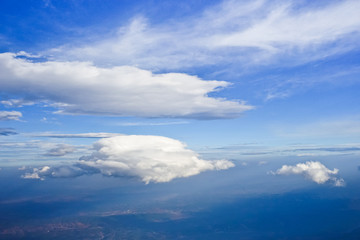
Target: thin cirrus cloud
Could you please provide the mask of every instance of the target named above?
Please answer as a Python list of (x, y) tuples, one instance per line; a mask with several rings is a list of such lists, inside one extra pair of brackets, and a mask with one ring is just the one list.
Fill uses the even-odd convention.
[(123, 135), (124, 134), (116, 133), (99, 132), (91, 133), (82, 133), (64, 134), (47, 132), (43, 132), (45, 133), (30, 134), (30, 136), (35, 137), (42, 137), (61, 138), (105, 138)]
[(25, 59), (17, 58), (16, 54), (2, 53), (0, 57), (0, 69), (2, 73), (0, 80), (1, 92), (15, 95), (36, 101), (49, 101), (58, 108), (60, 113), (77, 114), (127, 116), (148, 117), (177, 117), (202, 119), (213, 118), (234, 118), (244, 111), (254, 108), (240, 101), (234, 101), (218, 98), (209, 97), (208, 94), (228, 86), (229, 82), (219, 81), (205, 81), (195, 76), (179, 73), (155, 74), (149, 71), (140, 69), (136, 67), (124, 66), (105, 68), (97, 67), (87, 62), (63, 62), (51, 61), (34, 63)]
[(0, 103), (7, 107), (21, 107), (29, 105), (33, 105), (34, 103), (35, 102), (25, 100), (23, 99), (11, 99), (7, 100), (4, 100), (0, 101)]
[(18, 111), (0, 111), (0, 121), (16, 120), (18, 121), (22, 117), (22, 113)]
[(264, 1), (253, 1), (226, 1), (207, 9), (201, 14), (182, 19), (181, 23), (172, 21), (159, 24), (153, 24), (144, 16), (136, 17), (127, 25), (120, 27), (116, 33), (101, 40), (88, 44), (67, 44), (44, 53), (55, 58), (86, 60), (90, 60), (98, 64), (114, 65), (114, 63), (134, 65), (148, 69), (179, 69), (196, 66), (211, 65), (222, 63), (259, 64), (270, 64), (276, 62), (277, 56), (287, 56), (285, 63), (307, 62), (358, 48), (358, 43), (360, 24), (360, 16), (358, 12), (360, 5), (359, 1), (348, 0), (304, 7), (296, 1), (276, 2)]
[(21, 177), (26, 178), (43, 179), (47, 177), (72, 177), (86, 174), (101, 173), (107, 176), (123, 176), (136, 177), (147, 184), (151, 182), (159, 183), (160, 182), (168, 182), (176, 178), (181, 178), (196, 175), (204, 171), (215, 170), (224, 170), (235, 166), (232, 162), (225, 160), (208, 161), (199, 158), (197, 154), (191, 150), (186, 148), (185, 144), (177, 140), (160, 136), (126, 135), (109, 138), (105, 138), (100, 140), (93, 145), (95, 151), (90, 155), (81, 157), (76, 164), (67, 166), (35, 168), (30, 172), (26, 173)]
[(323, 184), (330, 181), (333, 182), (334, 186), (339, 186), (337, 187), (343, 186), (345, 185), (345, 181), (341, 178), (334, 177), (338, 174), (339, 170), (335, 168), (332, 170), (329, 169), (321, 163), (317, 161), (309, 161), (305, 163), (299, 163), (293, 166), (289, 165), (284, 165), (279, 169), (275, 171), (277, 172), (271, 172), (275, 175), (291, 175), (293, 174), (298, 175), (302, 175), (311, 180), (319, 184)]
[(334, 136), (332, 137), (360, 136), (360, 117), (358, 114), (353, 116), (346, 116), (341, 119), (323, 119), (320, 121), (310, 123), (298, 124), (296, 127), (283, 125), (273, 127), (274, 132), (278, 135), (282, 137), (292, 137), (296, 138), (303, 137), (325, 137)]
[(159, 126), (176, 125), (187, 124), (190, 122), (186, 121), (178, 121), (174, 122), (121, 122), (115, 125), (124, 126)]

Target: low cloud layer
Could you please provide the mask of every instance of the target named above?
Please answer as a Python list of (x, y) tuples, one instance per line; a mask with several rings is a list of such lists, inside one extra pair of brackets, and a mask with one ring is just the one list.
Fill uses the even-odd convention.
[[(22, 118), (22, 113), (17, 111), (0, 111), (0, 121), (15, 120), (20, 120), (21, 116)], [(1, 83), (1, 79), (0, 81)]]
[(32, 172), (24, 174), (22, 178), (28, 178), (43, 179), (46, 177), (71, 177), (86, 174), (101, 173), (107, 176), (127, 176), (139, 178), (145, 183), (156, 182), (168, 182), (176, 178), (187, 177), (199, 174), (204, 171), (213, 170), (224, 170), (235, 166), (232, 162), (225, 160), (208, 161), (199, 158), (197, 154), (191, 150), (186, 148), (185, 144), (177, 140), (160, 136), (127, 135), (101, 139), (93, 145), (94, 151), (91, 155), (81, 157), (77, 164), (69, 166), (34, 168)]
[(213, 118), (232, 118), (238, 116), (242, 112), (253, 108), (240, 101), (230, 101), (225, 99), (209, 97), (208, 94), (228, 86), (229, 82), (219, 81), (205, 81), (195, 76), (179, 73), (154, 74), (150, 71), (128, 66), (120, 66), (109, 68), (97, 67), (88, 62), (58, 62), (54, 61), (40, 62), (33, 62), (20, 58), (11, 53), (1, 53), (0, 58), (0, 84), (1, 92), (27, 98), (33, 101), (49, 101), (55, 107), (59, 109), (59, 113), (78, 114), (155, 117)]
[[(38, 168), (34, 168), (33, 167), (32, 172), (28, 172), (21, 176), (22, 178), (27, 179), (37, 179), (44, 180), (46, 177), (61, 178), (75, 177), (91, 173), (89, 172), (84, 171), (84, 169), (74, 166), (58, 166), (54, 167), (46, 166), (43, 167)], [(23, 170), (25, 169), (21, 169), (19, 170)]]
[(69, 153), (71, 153), (75, 151), (75, 148), (72, 146), (65, 144), (59, 144), (54, 148), (51, 149), (44, 155), (49, 156), (63, 156)]
[(17, 133), (14, 129), (10, 128), (0, 128), (0, 136), (5, 136), (16, 135)]
[(319, 184), (323, 184), (327, 182), (332, 182), (336, 186), (344, 186), (345, 184), (344, 180), (341, 178), (336, 178), (335, 175), (337, 175), (339, 171), (338, 169), (334, 168), (334, 170), (329, 169), (318, 161), (314, 162), (315, 161), (309, 161), (305, 163), (299, 163), (294, 166), (288, 165), (284, 165), (273, 174), (280, 175), (287, 175), (296, 174), (305, 176), (306, 178), (311, 180)]

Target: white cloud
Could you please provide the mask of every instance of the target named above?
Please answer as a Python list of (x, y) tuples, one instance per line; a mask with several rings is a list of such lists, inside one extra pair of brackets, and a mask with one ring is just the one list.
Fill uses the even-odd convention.
[(345, 51), (350, 51), (358, 46), (355, 39), (359, 39), (360, 19), (358, 12), (360, 2), (355, 0), (309, 4), (305, 8), (297, 1), (287, 1), (283, 3), (271, 1), (227, 1), (207, 9), (200, 15), (183, 18), (181, 22), (167, 21), (157, 25), (149, 23), (145, 17), (136, 17), (126, 26), (122, 26), (113, 36), (103, 37), (100, 41), (85, 45), (74, 47), (74, 43), (57, 48), (47, 53), (59, 58), (68, 59), (91, 60), (100, 64), (112, 65), (116, 62), (118, 64), (128, 64), (149, 69), (178, 69), (195, 66), (222, 63), (234, 63), (234, 62), (263, 64), (276, 62), (276, 56), (285, 55), (289, 56), (286, 62), (309, 61), (313, 59), (322, 58)]
[(334, 170), (331, 170), (327, 168), (322, 164), (319, 162), (309, 161), (305, 163), (299, 163), (294, 166), (288, 165), (284, 165), (273, 174), (282, 175), (287, 175), (296, 174), (303, 175), (307, 178), (319, 184), (323, 184), (326, 182), (331, 181), (333, 182), (335, 186), (344, 186), (345, 182), (342, 178), (336, 178), (335, 175), (337, 175), (339, 171), (338, 169), (334, 168)]
[[(35, 101), (47, 100), (54, 103), (53, 107), (58, 107), (62, 113), (79, 114), (92, 114), (126, 116), (155, 117), (217, 118), (230, 118), (238, 116), (242, 112), (253, 108), (242, 102), (210, 97), (207, 95), (229, 85), (229, 83), (222, 81), (205, 81), (195, 76), (179, 73), (153, 74), (152, 72), (129, 66), (121, 66), (109, 68), (103, 68), (97, 67), (87, 62), (32, 62), (24, 59), (16, 58), (16, 54), (2, 53), (0, 57), (0, 86), (2, 92), (24, 96)], [(22, 113), (14, 112), (2, 112), (8, 114), (18, 114), (12, 117), (17, 119)]]
[(79, 166), (84, 166), (99, 170), (103, 175), (118, 176), (130, 176), (137, 177), (146, 183), (153, 182), (168, 182), (175, 178), (186, 177), (192, 176), (208, 170), (220, 170), (229, 168), (235, 165), (231, 162), (226, 160), (208, 161), (200, 159), (196, 153), (191, 150), (187, 149), (185, 144), (177, 140), (160, 136), (152, 136), (128, 135), (102, 139), (94, 144), (95, 152), (88, 156), (85, 156), (80, 159)]
[(103, 174), (108, 175), (122, 176), (122, 175), (138, 177), (143, 181), (147, 183), (151, 182), (168, 182), (175, 178), (183, 177), (187, 177), (198, 174), (203, 171), (212, 170), (220, 170), (229, 168), (234, 166), (234, 164), (226, 160), (208, 161), (200, 159), (194, 151), (186, 149), (186, 145), (177, 140), (159, 136), (149, 136), (131, 135), (129, 136), (119, 136), (111, 138), (102, 139), (93, 145), (96, 151), (91, 155), (82, 157), (80, 161), (81, 164), (100, 170)]
[(9, 120), (21, 120), (18, 118), (22, 117), (22, 113), (17, 111), (0, 111), (0, 121)]
[(273, 4), (272, 6), (266, 5), (260, 6), (269, 8), (262, 17), (254, 21), (254, 23), (242, 30), (227, 34), (221, 35), (215, 39), (214, 44), (228, 46), (242, 46), (255, 47), (272, 50), (276, 51), (280, 45), (291, 47), (295, 46), (302, 47), (309, 45), (315, 45), (333, 41), (340, 38), (344, 35), (359, 32), (360, 22), (360, 17), (357, 13), (356, 7), (360, 6), (359, 2), (355, 1), (343, 1), (340, 3), (327, 5), (320, 8), (308, 9), (301, 9), (295, 10), (296, 4), (289, 2), (281, 5)]
[(65, 144), (57, 144), (56, 147), (49, 150), (48, 151), (45, 155), (48, 156), (63, 156), (69, 153), (71, 153), (75, 151), (75, 148), (73, 146)]
[(232, 162), (225, 160), (208, 161), (199, 158), (197, 154), (191, 150), (186, 148), (185, 144), (177, 140), (165, 137), (158, 136), (127, 135), (101, 139), (92, 146), (96, 150), (90, 155), (81, 157), (79, 161), (72, 165), (57, 166), (53, 167), (34, 168), (29, 172), (24, 174), (21, 178), (35, 179), (39, 179), (43, 180), (47, 177), (74, 177), (86, 174), (102, 173), (107, 176), (127, 176), (140, 178), (144, 183), (157, 182), (168, 182), (176, 178), (187, 177), (199, 174), (204, 171), (213, 170), (224, 170), (235, 166)]

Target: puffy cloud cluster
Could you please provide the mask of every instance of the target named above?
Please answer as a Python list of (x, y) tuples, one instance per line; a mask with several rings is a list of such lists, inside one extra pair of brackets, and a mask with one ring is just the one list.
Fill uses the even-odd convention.
[(204, 171), (213, 170), (222, 170), (234, 167), (232, 162), (225, 160), (208, 161), (199, 158), (197, 154), (191, 150), (186, 148), (185, 144), (177, 140), (160, 136), (125, 135), (101, 139), (93, 145), (95, 151), (90, 155), (81, 157), (75, 165), (69, 166), (52, 167), (34, 168), (31, 173), (26, 173), (22, 178), (28, 178), (43, 179), (46, 177), (71, 177), (86, 174), (101, 173), (107, 176), (127, 176), (139, 178), (145, 183), (154, 182), (168, 182), (176, 178), (187, 177), (199, 174)]
[[(0, 86), (1, 92), (19, 96), (36, 101), (49, 101), (62, 112), (74, 114), (89, 114), (148, 117), (175, 117), (198, 118), (230, 118), (238, 116), (243, 111), (253, 108), (242, 102), (209, 97), (208, 94), (230, 85), (226, 81), (205, 81), (195, 76), (179, 73), (153, 74), (152, 72), (135, 67), (125, 66), (106, 68), (97, 67), (88, 62), (58, 62), (54, 61), (40, 62), (33, 62), (17, 57), (16, 54), (2, 53), (0, 57)], [(12, 114), (16, 119), (22, 115), (18, 112), (4, 112), (2, 114)]]
[(45, 167), (37, 168), (33, 168), (33, 172), (31, 173), (24, 173), (26, 174), (22, 175), (22, 178), (29, 179), (37, 179), (44, 180), (44, 176), (48, 175), (48, 174), (50, 171), (50, 167), (48, 166), (43, 166)]
[[(22, 113), (17, 111), (0, 111), (0, 121), (13, 120), (20, 120), (20, 117), (22, 117)], [(0, 81), (1, 83), (1, 79)]]
[(309, 161), (305, 163), (299, 163), (294, 166), (286, 165), (284, 165), (273, 174), (283, 175), (298, 174), (303, 175), (307, 178), (319, 184), (324, 184), (324, 183), (329, 181), (333, 181), (334, 185), (337, 186), (344, 186), (345, 182), (342, 178), (336, 178), (335, 175), (337, 175), (339, 171), (338, 169), (334, 168), (334, 170), (329, 169), (321, 163), (317, 161), (316, 162), (312, 161)]
[[(39, 168), (33, 168), (31, 173), (28, 172), (21, 176), (22, 178), (27, 179), (38, 179), (43, 180), (47, 177), (61, 178), (74, 177), (80, 176), (85, 174), (89, 174), (91, 172), (87, 172), (80, 168), (74, 165), (75, 166), (58, 166), (54, 167), (46, 166)], [(22, 169), (20, 170), (24, 170), (26, 169)]]

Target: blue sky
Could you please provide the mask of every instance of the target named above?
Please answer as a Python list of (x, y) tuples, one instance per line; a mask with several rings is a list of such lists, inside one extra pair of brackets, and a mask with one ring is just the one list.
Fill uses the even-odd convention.
[(192, 1), (154, 0), (2, 0), (0, 10), (0, 238), (67, 239), (126, 239), (359, 239), (360, 107), (360, 0), (335, 1), (203, 0)]
[[(279, 153), (294, 157), (300, 163), (305, 161), (302, 156), (331, 156), (344, 153), (357, 154), (360, 134), (359, 93), (359, 40), (360, 18), (357, 13), (359, 1), (180, 1), (3, 1), (0, 16), (0, 67), (2, 74), (0, 78), (0, 100), (1, 166), (25, 166), (77, 164), (80, 158), (93, 157), (105, 147), (113, 148), (114, 152), (108, 152), (106, 160), (124, 156), (115, 151), (120, 143), (101, 143), (107, 139), (127, 138), (131, 135), (143, 137), (163, 136), (165, 141), (172, 141), (185, 154), (192, 154), (208, 167), (200, 168), (199, 172), (223, 168), (216, 165), (220, 159), (226, 161), (226, 169), (249, 154), (261, 156), (266, 152), (272, 157)], [(161, 149), (161, 145), (151, 146), (138, 140), (131, 147), (138, 151), (145, 144), (150, 150)], [(128, 172), (120, 167), (123, 174), (144, 177), (140, 173)], [(185, 170), (174, 178), (188, 176)], [(91, 165), (104, 173), (103, 167)], [(336, 167), (341, 169), (340, 162)]]

